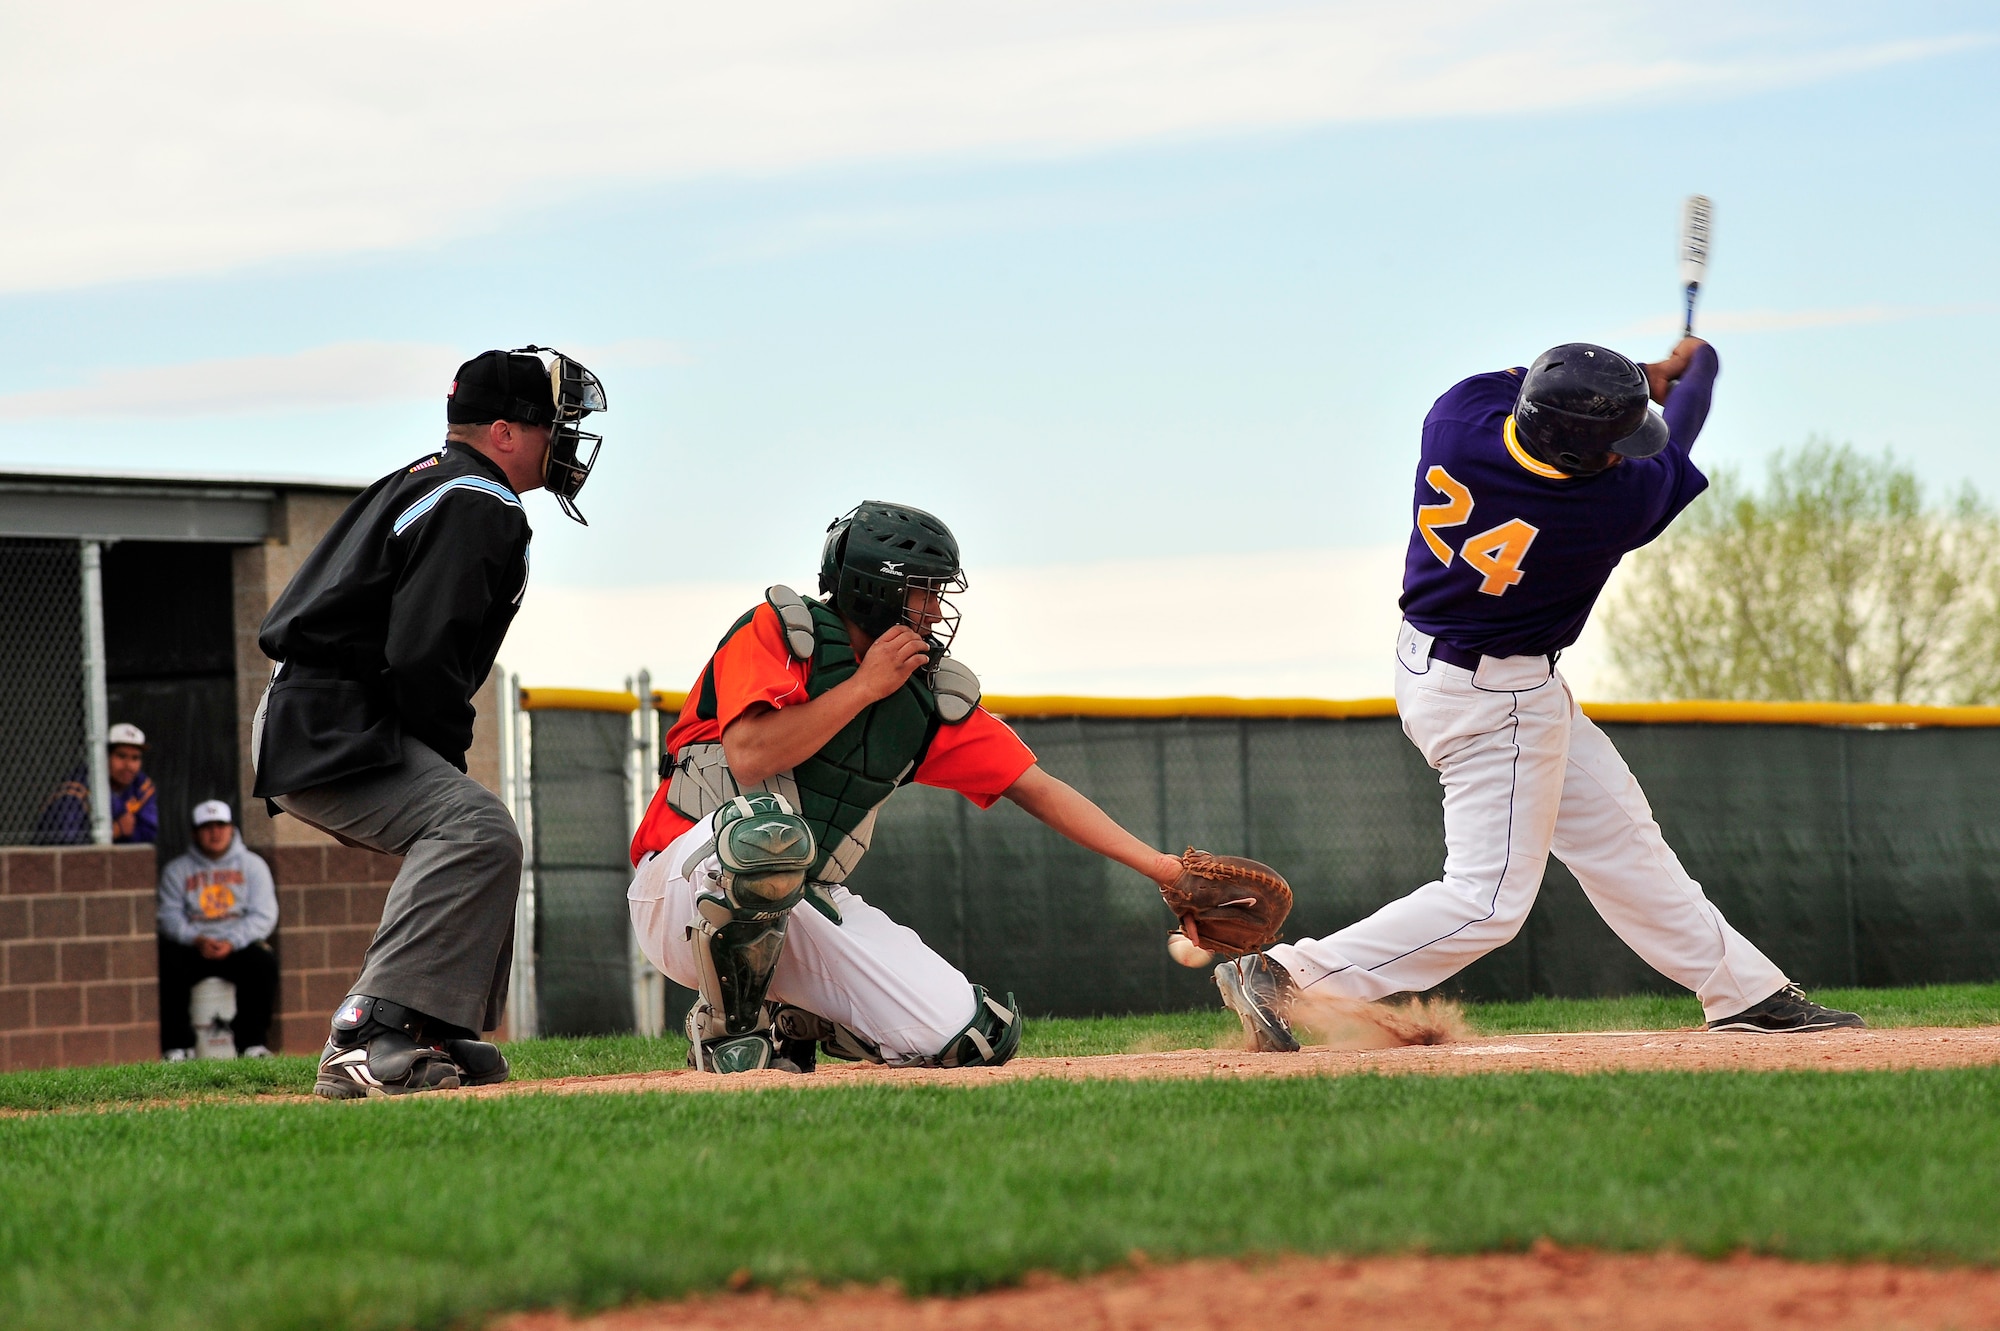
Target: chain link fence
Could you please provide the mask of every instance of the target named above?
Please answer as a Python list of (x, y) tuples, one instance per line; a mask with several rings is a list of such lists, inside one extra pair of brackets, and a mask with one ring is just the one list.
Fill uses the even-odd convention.
[(626, 890), (632, 876), (628, 857), (632, 735), (632, 716), (617, 711), (539, 710), (528, 713), (533, 809), (531, 845), (535, 890), (534, 944), (539, 1035), (580, 1035), (630, 1031), (635, 1028)]
[[(1646, 790), (1669, 842), (1718, 908), (1795, 979), (1809, 985), (1911, 985), (2000, 979), (2000, 727), (1603, 722)], [(1286, 937), (1329, 935), (1439, 875), (1444, 855), (1439, 783), (1393, 717), (1067, 717), (1009, 718), (1043, 765), (1156, 846), (1253, 855), (1285, 871), (1297, 895)], [(909, 785), (884, 806), (872, 848), (849, 883), (982, 985), (1015, 993), (1031, 1014), (1066, 1015), (1208, 1007), (1216, 1001), (1209, 974), (1173, 964), (1162, 945), (1173, 920), (1150, 881), (1069, 843), (1005, 800), (982, 812), (957, 794)], [(545, 1030), (633, 1029), (624, 893), (635, 766), (627, 761), (630, 714), (533, 713), (534, 869), (540, 889), (544, 1003), (566, 1015)], [(1480, 1000), (1676, 991), (1610, 932), (1567, 869), (1552, 857), (1536, 904), (1519, 936), (1448, 981), (1442, 992)], [(666, 993), (665, 1022), (681, 1016), (691, 996), (675, 987)]]
[(0, 699), (0, 844), (79, 844), (91, 841), (82, 553), (76, 541), (0, 538)]
[[(1046, 770), (1077, 788), (1133, 833), (1171, 852), (1193, 844), (1213, 853), (1249, 855), (1281, 867), (1298, 893), (1286, 936), (1327, 933), (1435, 875), (1444, 852), (1435, 778), (1392, 719), (1123, 718), (1009, 718)], [(884, 806), (873, 846), (849, 886), (914, 930), (974, 980), (996, 990), (1013, 990), (1030, 1012), (1060, 1015), (1186, 1009), (1216, 1001), (1209, 974), (1172, 963), (1163, 945), (1174, 920), (1151, 880), (1068, 842), (1004, 799), (984, 812), (951, 792), (910, 785)]]

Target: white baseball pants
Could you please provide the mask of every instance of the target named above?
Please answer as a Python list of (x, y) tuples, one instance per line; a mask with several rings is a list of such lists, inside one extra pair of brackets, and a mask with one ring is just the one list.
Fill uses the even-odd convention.
[[(964, 975), (924, 943), (919, 935), (840, 885), (828, 889), (843, 918), (838, 926), (805, 902), (789, 912), (785, 944), (767, 995), (837, 1022), (876, 1044), (890, 1063), (936, 1056), (974, 1017), (974, 988)], [(627, 895), (631, 917), (643, 953), (652, 964), (677, 983), (698, 990), (695, 949), (688, 927), (695, 918), (696, 883), (680, 870), (712, 836), (710, 816), (661, 851), (642, 859)], [(717, 864), (713, 852), (691, 870), (696, 881)]]
[(1516, 936), (1538, 893), (1550, 850), (1568, 866), (1605, 922), (1648, 964), (1698, 995), (1709, 1020), (1732, 1016), (1776, 993), (1788, 980), (1775, 965), (1728, 924), (1668, 847), (1637, 782), (1608, 738), (1581, 711), (1561, 675), (1543, 657), (1483, 658), (1478, 673), (1430, 658), (1431, 638), (1405, 623), (1398, 644), (1397, 702), (1405, 732), (1441, 777), (1447, 847), (1443, 876), (1329, 937), (1269, 949), (1299, 985), (1370, 1000), (1430, 988)]

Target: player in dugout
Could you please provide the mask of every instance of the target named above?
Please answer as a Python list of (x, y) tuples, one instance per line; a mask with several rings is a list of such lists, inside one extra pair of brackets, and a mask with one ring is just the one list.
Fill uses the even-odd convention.
[(1297, 1050), (1287, 1017), (1301, 995), (1318, 992), (1367, 1000), (1429, 989), (1518, 934), (1538, 893), (1550, 851), (1571, 869), (1596, 911), (1644, 961), (1700, 997), (1710, 1030), (1783, 1034), (1863, 1025), (1859, 1016), (1818, 1005), (1723, 917), (1667, 845), (1640, 787), (1611, 741), (1580, 709), (1555, 660), (1579, 635), (1598, 596), (1621, 557), (1656, 538), (1708, 485), (1689, 453), (1708, 415), (1720, 360), (1707, 342), (1689, 336), (1663, 361), (1641, 365), (1608, 348), (1578, 343), (1552, 348), (1530, 365), (1464, 379), (1436, 401), (1423, 424), (1397, 649), (1396, 699), (1405, 732), (1439, 774), (1444, 793), (1446, 856), (1442, 876), (1329, 937), (1279, 945), (1217, 966), (1216, 983), (1258, 1050)]
[(495, 1045), (476, 1037), (500, 1025), (506, 998), (524, 848), (504, 802), (466, 773), (475, 719), (474, 703), (527, 589), (531, 533), (521, 495), (546, 487), (566, 514), (582, 523), (574, 502), (595, 460), (598, 437), (580, 431), (582, 418), (607, 406), (599, 379), (580, 364), (545, 347), (485, 352), (461, 366), (447, 397), (447, 439), (438, 449), (370, 486), (349, 506), (307, 558), (264, 620), (258, 644), (277, 665), (253, 726), (254, 794), (346, 844), (404, 856), (358, 978), (334, 1014), (314, 1093), (334, 1101), (503, 1082), (509, 1066)]
[(979, 705), (980, 687), (971, 671), (947, 655), (959, 618), (948, 597), (965, 588), (957, 541), (937, 517), (905, 505), (869, 500), (832, 523), (824, 543), (817, 601), (776, 585), (726, 633), (665, 739), (661, 784), (632, 842), (631, 916), (642, 950), (654, 966), (699, 995), (688, 1019), (691, 1066), (724, 1074), (763, 1068), (809, 1073), (820, 1054), (879, 1063), (953, 1067), (1004, 1064), (1018, 1048), (1023, 1020), (1011, 993), (1004, 1002), (970, 980), (911, 931), (843, 885), (867, 849), (880, 806), (909, 781), (956, 791), (984, 809), (1004, 797), (1069, 839), (1168, 887), (1183, 875), (1183, 862), (1140, 841), (1072, 787), (1046, 773), (1011, 729)]

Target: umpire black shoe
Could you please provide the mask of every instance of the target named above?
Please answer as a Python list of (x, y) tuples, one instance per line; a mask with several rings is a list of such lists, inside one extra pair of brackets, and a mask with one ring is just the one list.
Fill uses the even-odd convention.
[(1770, 997), (1734, 1016), (1709, 1022), (1708, 1029), (1714, 1031), (1761, 1033), (1800, 1033), (1842, 1028), (1863, 1028), (1867, 1024), (1858, 1014), (1832, 1009), (1809, 1000), (1797, 984), (1788, 984)]
[(460, 1085), (465, 1088), (505, 1083), (510, 1078), (510, 1064), (495, 1044), (470, 1038), (448, 1038), (441, 1042), (442, 1051), (458, 1069)]
[(376, 1034), (361, 1045), (345, 1046), (330, 1040), (324, 1049), (313, 1094), (325, 1099), (344, 1100), (397, 1095), (437, 1090), (457, 1089), (461, 1084), (459, 1068), (443, 1050), (418, 1042), (399, 1030)]
[(362, 994), (351, 994), (333, 1016), (329, 1040), (323, 1053), (313, 1094), (330, 1100), (347, 1100), (459, 1088), (460, 1069), (444, 1051), (431, 1042), (425, 1015), (394, 1002)]
[(1218, 964), (1213, 975), (1226, 1007), (1237, 1014), (1254, 1052), (1296, 1052), (1301, 1048), (1289, 1025), (1286, 1015), (1299, 990), (1284, 967), (1260, 952)]

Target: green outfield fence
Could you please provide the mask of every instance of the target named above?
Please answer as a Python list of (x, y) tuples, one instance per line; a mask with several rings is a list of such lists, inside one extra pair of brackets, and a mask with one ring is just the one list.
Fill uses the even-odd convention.
[[(2000, 708), (1714, 703), (1586, 705), (1639, 776), (1671, 845), (1729, 919), (1803, 984), (1883, 986), (2000, 979)], [(986, 704), (1011, 722), (1046, 766), (1156, 845), (1252, 855), (1285, 871), (1298, 896), (1286, 937), (1327, 934), (1437, 876), (1444, 855), (1438, 780), (1401, 732), (1392, 701), (992, 698)], [(1207, 974), (1173, 965), (1162, 944), (1172, 920), (1150, 881), (1072, 846), (1005, 801), (984, 812), (958, 796), (912, 785), (885, 807), (875, 844), (850, 883), (988, 988), (1016, 993), (1029, 1013), (1063, 1015), (1176, 1010), (1215, 1002)], [(625, 923), (626, 841), (661, 735), (683, 701), (679, 695), (614, 693), (527, 689), (518, 696), (532, 736), (531, 782), (538, 980), (544, 1032), (633, 1029), (635, 1004)], [(1522, 935), (1452, 980), (1445, 991), (1481, 1000), (1674, 990), (1612, 935), (1555, 859)], [(636, 1020), (643, 1029), (684, 1011), (685, 993)]]

